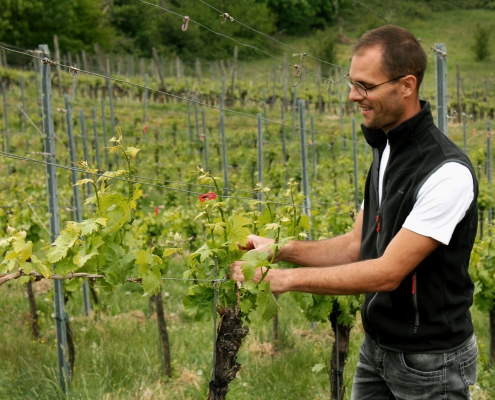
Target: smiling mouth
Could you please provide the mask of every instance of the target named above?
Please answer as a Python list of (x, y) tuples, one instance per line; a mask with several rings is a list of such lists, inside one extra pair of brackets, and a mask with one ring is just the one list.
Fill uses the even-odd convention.
[(361, 107), (362, 111), (370, 111), (371, 109), (372, 108), (366, 107)]

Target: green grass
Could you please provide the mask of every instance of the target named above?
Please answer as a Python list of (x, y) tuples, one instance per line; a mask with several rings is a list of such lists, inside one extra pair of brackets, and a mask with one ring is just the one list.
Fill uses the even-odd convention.
[[(57, 364), (50, 292), (36, 296), (43, 326), (39, 341), (31, 338), (27, 316), (27, 300), (22, 286), (17, 282), (1, 289), (8, 293), (0, 298), (0, 317), (3, 322), (0, 349), (0, 398), (11, 399), (37, 398), (42, 399), (127, 399), (144, 398), (151, 390), (153, 399), (192, 399), (205, 398), (211, 371), (212, 347), (212, 323), (193, 323), (183, 312), (180, 300), (186, 289), (182, 282), (164, 284), (164, 305), (170, 338), (173, 370), (173, 379), (163, 378), (159, 354), (157, 327), (154, 317), (149, 315), (147, 298), (143, 298), (139, 286), (129, 284), (121, 291), (122, 314), (114, 317), (101, 313), (98, 319), (83, 316), (80, 295), (74, 296), (67, 305), (76, 347), (76, 365), (70, 389), (65, 397), (58, 388)], [(280, 297), (281, 302), (279, 341), (274, 344), (272, 324), (255, 318), (249, 326), (250, 333), (241, 348), (238, 361), (243, 365), (239, 375), (230, 386), (229, 399), (309, 399), (326, 398), (329, 391), (328, 378), (324, 372), (314, 373), (311, 368), (322, 361), (321, 355), (314, 349), (321, 346), (327, 361), (332, 340), (329, 324), (320, 324), (312, 329), (288, 294)], [(346, 373), (346, 383), (350, 382), (356, 358), (351, 354)], [(354, 330), (354, 338), (361, 333), (359, 327)], [(351, 349), (356, 352), (355, 339)]]
[[(100, 312), (98, 318), (83, 316), (81, 295), (75, 295), (67, 304), (71, 328), (75, 338), (76, 356), (74, 376), (67, 394), (61, 393), (58, 384), (57, 362), (55, 348), (51, 292), (37, 294), (37, 302), (41, 316), (41, 336), (37, 341), (31, 337), (27, 313), (28, 307), (24, 288), (18, 282), (2, 287), (3, 294), (0, 298), (0, 318), (3, 322), (0, 345), (0, 399), (19, 400), (28, 398), (43, 399), (159, 399), (192, 399), (205, 398), (211, 371), (212, 347), (212, 324), (192, 322), (182, 311), (181, 297), (187, 289), (182, 282), (164, 283), (164, 305), (171, 347), (173, 379), (166, 379), (162, 373), (156, 318), (149, 314), (148, 299), (143, 297), (140, 288), (134, 284), (126, 284), (120, 295), (121, 314), (114, 317)], [(288, 294), (279, 297), (282, 309), (279, 315), (279, 341), (274, 344), (272, 324), (255, 318), (249, 326), (250, 332), (241, 348), (238, 360), (243, 366), (237, 378), (231, 383), (228, 398), (232, 400), (249, 399), (327, 399), (329, 395), (328, 377), (324, 371), (317, 373), (312, 372), (313, 365), (329, 360), (333, 337), (329, 324), (318, 324), (312, 329)], [(486, 369), (488, 334), (485, 316), (473, 309), (473, 316), (480, 345), (478, 386), (473, 389), (473, 400), (492, 399), (495, 376)], [(345, 368), (345, 381), (346, 399), (350, 397), (351, 384), (363, 333), (359, 318), (351, 333), (350, 353)]]

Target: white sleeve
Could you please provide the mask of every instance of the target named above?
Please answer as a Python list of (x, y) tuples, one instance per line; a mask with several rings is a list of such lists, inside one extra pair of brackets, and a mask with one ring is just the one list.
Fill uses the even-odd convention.
[(414, 207), (404, 223), (403, 227), (421, 235), (433, 238), (443, 244), (448, 245), (456, 226), (466, 214), (474, 197), (474, 186), (472, 176), (468, 168), (459, 163), (449, 162), (442, 166), (427, 179), (420, 189)]

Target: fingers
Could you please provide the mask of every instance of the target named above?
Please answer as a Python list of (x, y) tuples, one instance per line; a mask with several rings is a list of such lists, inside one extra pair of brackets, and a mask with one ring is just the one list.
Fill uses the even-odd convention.
[(244, 264), (244, 261), (237, 261), (230, 265), (231, 273), (229, 277), (229, 278), (234, 280), (238, 282), (244, 282), (245, 280), (244, 275), (242, 272), (241, 266)]

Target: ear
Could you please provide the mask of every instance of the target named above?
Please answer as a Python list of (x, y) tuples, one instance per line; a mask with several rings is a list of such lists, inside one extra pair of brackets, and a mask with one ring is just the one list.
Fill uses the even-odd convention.
[(415, 76), (411, 75), (408, 75), (401, 79), (403, 92), (404, 97), (408, 97), (416, 95), (417, 80)]

